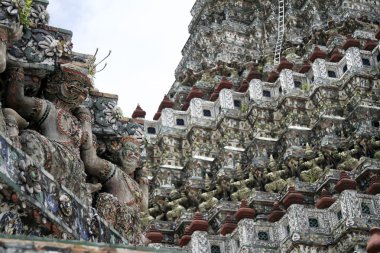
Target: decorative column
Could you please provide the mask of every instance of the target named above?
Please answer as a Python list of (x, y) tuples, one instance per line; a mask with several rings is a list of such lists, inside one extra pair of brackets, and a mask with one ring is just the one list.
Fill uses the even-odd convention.
[(250, 99), (255, 100), (262, 100), (263, 94), (262, 84), (261, 80), (257, 79), (254, 79), (250, 81), (249, 86), (249, 91)]
[(352, 226), (355, 224), (355, 220), (356, 218), (360, 218), (361, 214), (361, 204), (360, 206), (361, 200), (360, 202), (357, 196), (357, 191), (353, 190), (344, 190), (341, 194), (340, 203), (343, 219), (347, 220), (346, 221), (346, 226)]
[(280, 84), (285, 94), (291, 92), (294, 88), (293, 71), (288, 69), (283, 69), (280, 73)]
[(170, 108), (166, 108), (162, 110), (161, 115), (161, 122), (163, 127), (173, 127), (175, 125), (174, 110)]
[(254, 232), (254, 222), (255, 210), (251, 208), (250, 209), (246, 200), (242, 200), (240, 207), (236, 213), (235, 212), (235, 217), (238, 222), (238, 227), (240, 243), (241, 247), (246, 246), (250, 247), (252, 244), (254, 237), (253, 238)]
[(299, 204), (292, 204), (287, 210), (288, 217), (289, 221), (289, 227), (292, 241), (295, 242), (301, 240), (301, 236), (304, 235), (308, 228), (309, 227), (308, 220), (306, 213), (304, 209), (304, 206)]
[(211, 245), (208, 239), (208, 233), (205, 231), (194, 231), (191, 237), (191, 243), (190, 241), (191, 251), (193, 253), (211, 253)]
[(356, 71), (364, 66), (362, 62), (360, 53), (360, 49), (356, 47), (351, 47), (346, 50), (346, 58), (347, 66), (348, 70), (355, 71)]
[(318, 58), (318, 59), (315, 60), (312, 66), (312, 68), (315, 81), (316, 80), (319, 78), (320, 78), (324, 79), (328, 77), (326, 65), (326, 61), (323, 59)]
[(219, 95), (220, 103), (222, 109), (234, 109), (234, 101), (232, 93), (233, 92), (229, 89), (222, 89)]
[(253, 239), (254, 231), (254, 220), (252, 219), (243, 219), (238, 222), (238, 229), (239, 233), (240, 245), (241, 247), (246, 246), (251, 246), (254, 238)]

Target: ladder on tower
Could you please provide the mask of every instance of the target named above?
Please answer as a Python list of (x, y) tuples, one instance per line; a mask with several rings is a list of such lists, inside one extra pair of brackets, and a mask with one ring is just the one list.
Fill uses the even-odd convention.
[(285, 0), (278, 0), (278, 9), (279, 7), (278, 20), (277, 39), (275, 47), (274, 58), (274, 65), (278, 65), (280, 62), (280, 60), (282, 48), (284, 33), (284, 29), (285, 29), (284, 25), (285, 13)]

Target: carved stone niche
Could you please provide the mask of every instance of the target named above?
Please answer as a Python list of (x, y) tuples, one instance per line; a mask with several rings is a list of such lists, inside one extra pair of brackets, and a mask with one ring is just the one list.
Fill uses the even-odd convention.
[(174, 182), (173, 184), (174, 179), (172, 171), (169, 169), (160, 168), (157, 172), (155, 179), (155, 182), (158, 187), (161, 188), (170, 190), (174, 188)]
[(207, 178), (209, 182), (210, 181), (208, 178), (207, 174), (210, 170), (210, 166), (207, 161), (202, 160), (198, 159), (193, 159), (193, 160), (189, 165), (187, 169), (187, 178), (186, 182), (188, 186), (192, 188), (203, 189), (205, 188), (205, 178)]

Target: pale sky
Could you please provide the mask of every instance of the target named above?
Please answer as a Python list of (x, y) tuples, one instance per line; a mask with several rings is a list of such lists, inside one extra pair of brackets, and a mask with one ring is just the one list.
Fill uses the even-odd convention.
[(50, 25), (73, 31), (73, 51), (89, 54), (93, 54), (96, 48), (100, 48), (96, 59), (102, 59), (111, 49), (113, 54), (105, 61), (109, 64), (104, 71), (96, 74), (95, 85), (100, 91), (120, 95), (118, 104), (124, 112), (124, 116), (130, 117), (138, 102), (147, 113), (146, 119), (151, 120), (165, 94), (174, 82), (174, 72), (182, 57), (181, 51), (189, 36), (188, 31), (188, 26), (191, 20), (190, 12), (195, 0), (50, 0), (48, 11), (50, 15)]

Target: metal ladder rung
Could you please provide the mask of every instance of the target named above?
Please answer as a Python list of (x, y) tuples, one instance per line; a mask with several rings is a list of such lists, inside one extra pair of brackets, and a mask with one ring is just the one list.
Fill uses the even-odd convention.
[(278, 0), (278, 19), (277, 34), (277, 38), (275, 46), (274, 59), (274, 63), (275, 65), (279, 64), (279, 63), (281, 56), (282, 46), (284, 34), (285, 26), (284, 27), (285, 4), (285, 0)]

